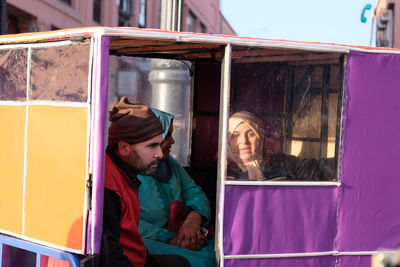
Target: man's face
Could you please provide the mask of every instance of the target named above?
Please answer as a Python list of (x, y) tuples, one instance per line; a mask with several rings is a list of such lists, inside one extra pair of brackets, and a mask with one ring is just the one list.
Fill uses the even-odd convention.
[(162, 158), (163, 154), (160, 145), (162, 141), (162, 135), (158, 135), (146, 141), (127, 146), (127, 152), (125, 157), (123, 157), (123, 160), (130, 165), (134, 169), (136, 173), (144, 175), (153, 175), (155, 172), (158, 165), (159, 160)]

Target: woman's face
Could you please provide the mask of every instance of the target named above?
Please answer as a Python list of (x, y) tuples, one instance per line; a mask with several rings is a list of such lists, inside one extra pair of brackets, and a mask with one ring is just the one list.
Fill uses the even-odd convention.
[(173, 136), (172, 138), (173, 128), (173, 124), (171, 124), (170, 128), (161, 145), (161, 149), (163, 153), (163, 158), (166, 159), (169, 157), (171, 150), (172, 144), (176, 143), (175, 142)]
[(233, 132), (231, 136), (230, 142), (230, 146), (232, 153), (238, 156), (243, 163), (249, 162), (255, 160), (256, 158), (259, 142), (260, 138), (256, 134), (246, 123), (240, 123)]

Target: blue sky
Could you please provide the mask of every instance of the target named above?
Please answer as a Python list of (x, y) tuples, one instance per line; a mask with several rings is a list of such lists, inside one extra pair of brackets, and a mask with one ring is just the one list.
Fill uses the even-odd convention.
[[(221, 0), (220, 5), (222, 12), (239, 36), (250, 36), (277, 39), (283, 39), (301, 41), (307, 41), (330, 42), (341, 44), (364, 45), (369, 45), (371, 36), (371, 24), (374, 6), (375, 7), (378, 0), (264, 0)], [(361, 13), (363, 9), (367, 4), (372, 4), (372, 9), (365, 12), (367, 23), (361, 23)]]

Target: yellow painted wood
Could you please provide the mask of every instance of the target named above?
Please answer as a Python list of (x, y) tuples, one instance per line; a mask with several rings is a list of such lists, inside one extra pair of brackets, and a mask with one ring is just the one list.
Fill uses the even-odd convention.
[(27, 150), (27, 159), (25, 236), (60, 246), (79, 250), (83, 249), (82, 245), (85, 227), (84, 209), (85, 199), (85, 185), (87, 162), (86, 158), (87, 148), (87, 116), (88, 108), (81, 107), (29, 106)]
[(0, 136), (0, 229), (22, 235), (23, 188), (24, 160), (24, 146), (25, 126), (26, 106), (6, 106), (0, 105), (0, 123), (1, 127)]

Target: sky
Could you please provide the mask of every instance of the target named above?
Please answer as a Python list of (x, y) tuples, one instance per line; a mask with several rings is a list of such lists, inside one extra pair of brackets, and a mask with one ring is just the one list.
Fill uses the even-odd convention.
[[(371, 25), (373, 13), (377, 0), (220, 0), (220, 5), (222, 13), (239, 36), (259, 37), (273, 39), (282, 39), (300, 41), (310, 41), (357, 45), (370, 45), (371, 33), (372, 28)], [(362, 11), (367, 4), (372, 4), (372, 9), (365, 11), (366, 23), (361, 23), (361, 15)], [(375, 39), (373, 39), (372, 46), (374, 46)]]

